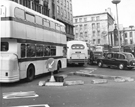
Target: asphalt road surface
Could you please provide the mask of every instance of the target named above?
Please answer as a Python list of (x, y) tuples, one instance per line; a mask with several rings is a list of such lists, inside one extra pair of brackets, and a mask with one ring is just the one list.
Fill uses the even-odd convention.
[[(46, 74), (41, 76), (40, 76), (33, 81), (31, 82), (20, 81), (20, 82), (8, 84), (1, 84), (0, 91), (2, 98), (1, 97), (0, 107), (52, 107), (135, 107), (135, 81), (129, 82), (117, 82), (111, 79), (107, 79), (106, 83), (97, 84), (93, 84), (91, 80), (98, 79), (100, 78), (91, 77), (87, 77), (76, 75), (71, 75), (66, 77), (64, 81), (75, 81), (79, 80), (84, 81), (83, 85), (60, 86), (38, 86), (39, 81), (44, 81), (50, 78), (50, 74)], [(119, 70), (115, 68), (114, 69), (110, 68), (99, 68), (96, 66), (86, 66), (82, 67), (76, 66), (71, 66), (67, 68), (61, 70), (63, 71), (56, 75), (70, 74), (68, 73), (82, 70), (86, 71), (84, 70), (90, 71), (88, 70), (95, 69), (91, 73), (100, 75), (116, 76), (120, 76), (131, 77), (135, 79), (135, 70)]]

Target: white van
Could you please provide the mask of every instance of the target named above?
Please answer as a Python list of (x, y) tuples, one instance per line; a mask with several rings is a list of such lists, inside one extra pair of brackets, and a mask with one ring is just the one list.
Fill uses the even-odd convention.
[(88, 62), (89, 54), (88, 53), (88, 49), (89, 49), (86, 42), (82, 41), (72, 40), (73, 41), (68, 41), (67, 44), (67, 64), (78, 64), (82, 66), (86, 63)]

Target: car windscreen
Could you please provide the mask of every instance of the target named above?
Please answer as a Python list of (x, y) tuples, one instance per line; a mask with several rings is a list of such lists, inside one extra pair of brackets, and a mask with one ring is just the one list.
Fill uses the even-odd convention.
[(135, 58), (132, 54), (128, 53), (130, 54), (125, 54), (128, 59), (132, 59)]

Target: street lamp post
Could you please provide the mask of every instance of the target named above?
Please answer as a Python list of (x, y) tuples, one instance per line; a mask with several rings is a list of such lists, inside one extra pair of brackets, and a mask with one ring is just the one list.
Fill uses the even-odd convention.
[(118, 35), (119, 48), (119, 53), (121, 51), (120, 47), (121, 48), (120, 40), (119, 27), (118, 12), (117, 4), (120, 3), (121, 0), (113, 0), (112, 3), (115, 4), (116, 4), (116, 9), (117, 19), (117, 23)]
[[(132, 32), (132, 28), (135, 26), (131, 25), (128, 27), (131, 28), (131, 32)], [(134, 43), (133, 36), (133, 32), (132, 35), (132, 45)]]

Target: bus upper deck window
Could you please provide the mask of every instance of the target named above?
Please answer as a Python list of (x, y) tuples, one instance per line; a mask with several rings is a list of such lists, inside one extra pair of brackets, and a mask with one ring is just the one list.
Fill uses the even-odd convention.
[(1, 42), (1, 51), (8, 51), (9, 47), (9, 46), (8, 42)]

